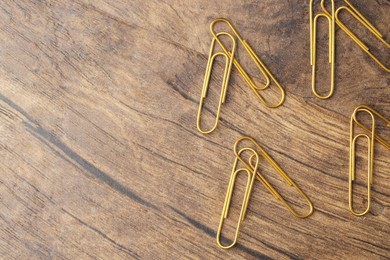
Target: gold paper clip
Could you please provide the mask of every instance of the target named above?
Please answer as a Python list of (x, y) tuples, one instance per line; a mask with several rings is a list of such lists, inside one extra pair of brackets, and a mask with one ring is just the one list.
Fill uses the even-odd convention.
[[(232, 64), (236, 49), (236, 42), (232, 35), (225, 32), (221, 32), (213, 37), (211, 44), (205, 76), (201, 95), (197, 117), (197, 127), (200, 132), (204, 134), (208, 134), (215, 130), (218, 124), (222, 105), (225, 101), (232, 68)], [(219, 56), (225, 57), (225, 68), (222, 83), (221, 91), (216, 115), (214, 124), (211, 129), (207, 130), (201, 128), (201, 116), (204, 103), (204, 99), (206, 98), (209, 86), (212, 71), (215, 59)], [(215, 47), (215, 40), (220, 41), (218, 37), (222, 35), (225, 35), (231, 38), (232, 42), (232, 51), (227, 54), (222, 52), (218, 52), (213, 54)]]
[[(241, 36), (227, 19), (223, 18), (216, 18), (210, 25), (210, 30), (212, 34), (222, 48), (226, 55), (231, 56), (221, 41), (220, 41), (217, 36), (219, 34), (214, 31), (214, 27), (216, 23), (221, 22), (226, 23), (244, 47), (260, 71), (266, 79), (266, 85), (259, 87), (255, 83), (241, 65), (236, 58), (233, 57), (233, 62), (235, 66), (244, 79), (251, 88), (255, 93), (260, 100), (266, 107), (273, 108), (279, 107), (285, 100), (285, 92), (283, 87), (279, 83), (269, 70), (256, 54), (250, 46)], [(272, 80), (276, 85), (281, 93), (281, 97), (278, 103), (274, 104), (269, 103), (260, 95), (259, 91), (264, 90), (270, 86)]]
[[(237, 140), (234, 146), (234, 151), (238, 159), (251, 171), (256, 172), (256, 177), (271, 194), (278, 200), (280, 200), (293, 215), (299, 218), (305, 218), (309, 216), (313, 213), (314, 209), (313, 205), (310, 200), (307, 196), (280, 167), (272, 158), (271, 156), (264, 151), (261, 147), (253, 138), (247, 136), (241, 138)], [(254, 144), (256, 148), (256, 152), (259, 156), (264, 158), (277, 172), (289, 185), (294, 187), (298, 193), (302, 196), (309, 206), (309, 212), (305, 214), (300, 214), (293, 209), (288, 203), (275, 189), (265, 178), (259, 171), (258, 167), (254, 167), (251, 159), (249, 160), (249, 164), (247, 163), (239, 157), (237, 151), (239, 143), (244, 140), (248, 140)]]
[[(257, 160), (253, 169), (257, 169), (259, 162), (259, 158), (257, 154), (253, 149), (247, 148), (242, 148), (238, 153), (238, 157), (236, 157), (234, 163), (231, 176), (229, 183), (227, 192), (222, 212), (220, 221), (217, 232), (217, 238), (216, 236), (218, 246), (222, 248), (227, 249), (233, 247), (237, 242), (238, 237), (241, 224), (246, 216), (246, 212), (248, 205), (254, 182), (255, 178), (255, 174), (256, 170), (251, 171), (246, 168), (241, 168), (237, 169), (237, 165), (242, 152), (249, 151), (253, 153), (251, 157), (256, 156)], [(243, 173), (247, 173), (248, 179), (244, 195), (240, 213), (234, 237), (232, 243), (228, 245), (223, 245), (221, 241), (221, 237), (224, 220), (228, 217), (228, 214), (230, 206), (234, 188), (237, 175), (242, 172)]]
[[(312, 70), (312, 90), (315, 96), (321, 99), (327, 99), (332, 96), (334, 92), (335, 66), (335, 11), (334, 0), (331, 0), (332, 4), (332, 14), (330, 15), (327, 11), (316, 15), (315, 15), (313, 19), (313, 4), (314, 0), (310, 0), (310, 51), (310, 55)], [(331, 81), (330, 90), (328, 94), (323, 96), (318, 93), (316, 87), (316, 81), (317, 59), (317, 53), (316, 49), (317, 45), (317, 22), (320, 17), (324, 17), (328, 20), (329, 28), (329, 62), (331, 65)], [(322, 0), (321, 4), (324, 2)]]
[[(379, 40), (388, 48), (390, 48), (390, 44), (384, 39), (382, 34), (347, 0), (343, 0), (348, 6), (342, 6), (338, 8), (335, 13), (335, 17), (337, 25), (354, 41), (381, 67), (386, 71), (390, 73), (390, 68), (386, 67), (379, 59), (372, 54), (368, 46), (361, 40), (343, 23), (341, 21), (339, 17), (339, 13), (344, 10), (350, 14), (365, 27)], [(324, 0), (322, 0), (321, 5), (324, 12), (329, 16), (330, 16), (329, 12), (325, 8)]]
[[(351, 117), (350, 124), (350, 153), (349, 176), (349, 209), (354, 215), (358, 216), (362, 216), (369, 212), (371, 204), (371, 186), (373, 183), (374, 150), (374, 141), (376, 140), (390, 150), (390, 143), (386, 141), (378, 135), (375, 134), (375, 125), (376, 123), (375, 116), (379, 117), (382, 120), (390, 127), (390, 120), (387, 119), (375, 110), (365, 105), (361, 105), (356, 108), (353, 113)], [(368, 173), (367, 196), (367, 208), (363, 212), (357, 213), (353, 208), (353, 183), (355, 179), (355, 173), (356, 141), (360, 138), (366, 138), (368, 142)], [(364, 125), (360, 122), (358, 120), (356, 116), (358, 112), (365, 112), (369, 114), (371, 118), (371, 130)], [(356, 124), (364, 130), (370, 134), (359, 134), (354, 137), (354, 125)]]

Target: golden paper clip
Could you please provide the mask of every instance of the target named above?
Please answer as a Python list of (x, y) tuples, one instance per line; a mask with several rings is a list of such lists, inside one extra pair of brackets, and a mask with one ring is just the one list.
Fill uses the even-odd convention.
[[(349, 28), (343, 23), (341, 21), (339, 17), (339, 13), (344, 10), (350, 14), (365, 27), (379, 40), (388, 48), (390, 48), (390, 44), (383, 38), (383, 36), (374, 25), (372, 25), (353, 5), (347, 0), (343, 0), (348, 6), (342, 6), (338, 8), (335, 13), (335, 17), (337, 25), (354, 41), (381, 67), (386, 71), (390, 73), (390, 68), (383, 64), (377, 57), (373, 55), (368, 46), (353, 33), (350, 28)], [(324, 0), (322, 0), (321, 5), (324, 12), (325, 12), (330, 16), (329, 12), (325, 8)]]
[[(330, 15), (327, 11), (316, 15), (313, 18), (313, 2), (316, 0), (310, 0), (310, 46), (310, 57), (312, 69), (312, 91), (317, 98), (323, 99), (327, 99), (331, 97), (334, 92), (335, 70), (335, 9), (334, 0), (331, 0), (332, 4), (332, 14)], [(330, 90), (328, 94), (323, 96), (318, 93), (316, 87), (316, 81), (317, 59), (317, 27), (318, 19), (322, 17), (328, 19), (329, 33), (329, 62), (331, 66), (331, 79)]]
[[(313, 213), (314, 209), (313, 204), (307, 196), (280, 167), (272, 158), (271, 156), (264, 151), (261, 147), (253, 138), (247, 136), (241, 138), (237, 140), (234, 146), (234, 151), (237, 157), (246, 167), (252, 171), (256, 172), (256, 177), (271, 194), (278, 200), (282, 202), (291, 213), (295, 216), (299, 218), (305, 218), (309, 216)], [(256, 147), (255, 150), (258, 156), (263, 157), (276, 171), (288, 184), (296, 189), (296, 190), (303, 198), (307, 203), (309, 207), (309, 211), (305, 214), (300, 214), (293, 209), (290, 205), (275, 189), (265, 178), (259, 171), (258, 167), (254, 167), (251, 159), (249, 160), (249, 164), (243, 160), (239, 157), (237, 152), (239, 143), (245, 140), (249, 141)]]
[[(217, 37), (218, 33), (214, 32), (214, 25), (220, 22), (227, 24), (228, 26), (240, 42), (244, 47), (257, 67), (266, 79), (266, 85), (258, 87), (235, 57), (233, 58), (233, 62), (235, 66), (244, 79), (254, 92), (260, 100), (266, 107), (273, 108), (279, 107), (284, 102), (285, 98), (285, 93), (284, 89), (276, 79), (265, 65), (255, 53), (248, 43), (246, 42), (227, 19), (223, 18), (216, 18), (210, 25), (210, 30), (212, 34), (219, 44), (227, 56), (231, 56), (224, 45)], [(279, 90), (281, 94), (281, 96), (278, 102), (274, 104), (268, 103), (258, 91), (264, 90), (270, 86), (271, 80), (275, 83)]]
[[(231, 176), (229, 183), (227, 192), (222, 212), (220, 221), (217, 232), (217, 243), (219, 247), (226, 249), (233, 247), (237, 242), (238, 237), (241, 224), (246, 216), (246, 212), (248, 205), (254, 182), (255, 178), (255, 170), (251, 171), (246, 168), (241, 168), (237, 169), (237, 165), (239, 161), (239, 158), (244, 151), (249, 151), (253, 153), (251, 159), (254, 155), (257, 159), (253, 169), (257, 168), (259, 162), (259, 158), (257, 154), (253, 149), (247, 148), (242, 148), (237, 154), (238, 157), (236, 157), (234, 163)], [(224, 221), (228, 216), (230, 206), (234, 188), (235, 184), (236, 178), (239, 173), (245, 173), (248, 175), (248, 179), (244, 195), (240, 213), (236, 228), (235, 234), (233, 239), (231, 243), (227, 245), (223, 245), (221, 241), (221, 237), (223, 226)]]
[[(378, 117), (386, 123), (389, 128), (390, 126), (390, 120), (387, 119), (375, 110), (365, 105), (361, 105), (356, 108), (353, 113), (351, 117), (350, 124), (350, 153), (349, 176), (349, 209), (354, 215), (358, 216), (362, 216), (369, 212), (371, 204), (371, 186), (373, 183), (374, 152), (374, 141), (376, 140), (383, 145), (390, 151), (390, 143), (385, 141), (383, 138), (375, 134), (375, 129), (376, 121), (375, 116)], [(367, 207), (364, 211), (359, 213), (353, 209), (353, 183), (355, 179), (355, 174), (356, 142), (360, 138), (366, 138), (368, 143), (368, 149), (367, 153), (368, 159), (368, 173), (367, 196)], [(359, 112), (365, 112), (370, 115), (371, 119), (371, 129), (362, 124), (356, 117)], [(370, 134), (359, 134), (354, 137), (354, 132), (355, 124), (362, 128), (364, 130)]]
[[(235, 54), (236, 48), (236, 42), (232, 35), (225, 32), (221, 32), (213, 37), (211, 44), (205, 76), (201, 95), (197, 117), (197, 127), (200, 132), (204, 134), (208, 134), (215, 130), (218, 124), (222, 105), (225, 101), (229, 82), (230, 78), (233, 60)], [(202, 129), (201, 124), (201, 118), (204, 101), (207, 96), (211, 75), (215, 59), (219, 56), (225, 57), (225, 68), (223, 77), (220, 96), (214, 124), (209, 130)], [(222, 52), (218, 52), (213, 54), (215, 47), (215, 40), (220, 41), (218, 37), (222, 35), (225, 35), (232, 39), (232, 51), (227, 54)]]

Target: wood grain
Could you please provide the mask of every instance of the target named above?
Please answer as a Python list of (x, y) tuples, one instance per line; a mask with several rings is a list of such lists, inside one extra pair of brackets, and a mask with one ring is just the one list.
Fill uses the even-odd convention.
[[(347, 209), (348, 150), (349, 119), (354, 107), (363, 103), (371, 106), (390, 118), (390, 77), (381, 69), (341, 30), (337, 30), (337, 57), (336, 90), (333, 99), (323, 101), (315, 98), (310, 88), (308, 5), (306, 1), (217, 1), (148, 1), (70, 0), (16, 1), (5, 0), (0, 3), (0, 242), (0, 257), (6, 259), (90, 259), (174, 259), (183, 258), (266, 259), (335, 258), (390, 259), (390, 153), (377, 143), (376, 148), (372, 212), (364, 217), (355, 217)], [(283, 106), (276, 109), (264, 108), (234, 68), (226, 104), (223, 108), (220, 125), (212, 135), (201, 135), (196, 128), (196, 114), (211, 38), (207, 25), (216, 17), (228, 17), (285, 88), (288, 96)], [(310, 198), (315, 206), (315, 213), (308, 219), (296, 219), (256, 181), (237, 247), (229, 250), (220, 250), (215, 243), (216, 231), (234, 157), (232, 149), (234, 141), (243, 134), (256, 138)], [(357, 7), (389, 40), (390, 0), (352, 1)], [(262, 81), (241, 46), (238, 50), (238, 57), (257, 80)], [(276, 176), (270, 174), (270, 179), (287, 196), (294, 195)], [(384, 49), (373, 47), (389, 65), (390, 58)], [(378, 129), (384, 138), (390, 139), (390, 132), (380, 125)], [(327, 70), (319, 75), (325, 92)], [(320, 47), (322, 60), (326, 57), (326, 45)], [(326, 28), (319, 37), (326, 40)], [(364, 204), (363, 194), (357, 202)], [(213, 87), (210, 91), (213, 96), (217, 90)]]

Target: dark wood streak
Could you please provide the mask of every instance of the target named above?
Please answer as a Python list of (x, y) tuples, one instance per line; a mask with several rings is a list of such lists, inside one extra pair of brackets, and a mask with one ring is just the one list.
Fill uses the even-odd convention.
[[(356, 105), (367, 104), (389, 117), (389, 75), (384, 72), (346, 35), (337, 28), (336, 75), (336, 94), (327, 101), (315, 99), (310, 88), (308, 2), (299, 0), (279, 1), (250, 1), (240, 5), (234, 0), (218, 1), (118, 1), (100, 0), (52, 1), (5, 0), (0, 3), (0, 194), (0, 258), (11, 259), (183, 259), (320, 259), (390, 258), (390, 242), (387, 237), (390, 232), (389, 207), (390, 187), (386, 182), (390, 165), (387, 151), (381, 148), (376, 150), (375, 167), (373, 192), (372, 213), (360, 218), (349, 214), (348, 207), (348, 138), (350, 116)], [(196, 115), (211, 39), (209, 24), (215, 17), (228, 17), (286, 90), (286, 102), (278, 109), (268, 109), (261, 104), (234, 67), (225, 104), (222, 111), (219, 127), (211, 135), (201, 135), (196, 128)], [(244, 134), (254, 137), (310, 198), (315, 208), (314, 214), (307, 219), (296, 219), (256, 181), (245, 224), (237, 245), (229, 250), (221, 250), (215, 243), (216, 230), (234, 156), (232, 149), (235, 140)], [(351, 0), (387, 38), (386, 25), (390, 23), (389, 0), (360, 2)], [(304, 208), (295, 198), (296, 193), (275, 175), (269, 165), (261, 165), (265, 177), (290, 201), (293, 207)], [(262, 76), (239, 43), (237, 57), (255, 81), (263, 82)], [(321, 24), (319, 38), (325, 40), (318, 48), (320, 64), (326, 66), (326, 29)], [(318, 73), (320, 89), (328, 88), (328, 70), (321, 67)], [(216, 115), (209, 98), (204, 112), (211, 117)], [(359, 205), (366, 204), (365, 197), (355, 196)], [(220, 84), (221, 77), (214, 72), (211, 79)], [(218, 95), (217, 88), (210, 88), (209, 97)], [(359, 32), (372, 45), (370, 36)], [(359, 183), (354, 188), (362, 190), (366, 187)], [(263, 94), (271, 99), (271, 90)], [(221, 63), (217, 62), (218, 70), (223, 70)]]
[(357, 241), (368, 244), (374, 247), (376, 247), (380, 249), (382, 249), (386, 251), (390, 250), (390, 248), (379, 245), (369, 242), (356, 238), (352, 237), (348, 237), (350, 238)]
[[(140, 111), (136, 109), (131, 107), (128, 105), (121, 102), (124, 105), (128, 108), (138, 113), (154, 119), (160, 120), (171, 124), (174, 125), (179, 128), (184, 130), (194, 136), (203, 140), (211, 143), (216, 146), (227, 149), (228, 148), (224, 146), (219, 143), (217, 143), (212, 140), (208, 139), (204, 136), (199, 133), (195, 133), (196, 129), (193, 129), (193, 131), (190, 130), (184, 126), (174, 121), (164, 118), (148, 113)], [(208, 111), (211, 113), (214, 113), (210, 111)], [(214, 116), (216, 115), (214, 114), (213, 114)]]
[(140, 144), (137, 145), (143, 148), (143, 149), (156, 156), (157, 156), (165, 161), (168, 161), (174, 163), (174, 164), (184, 168), (187, 170), (188, 170), (202, 176), (209, 177), (208, 175), (199, 171), (189, 168), (189, 166), (187, 166), (178, 162), (176, 162), (166, 157), (161, 154), (155, 152), (144, 146)]
[[(358, 245), (355, 246), (358, 248), (363, 249), (368, 251), (374, 255), (376, 255), (384, 258), (388, 258), (387, 255), (383, 255), (374, 250), (371, 250)], [(371, 245), (372, 246), (374, 246), (380, 248), (382, 247), (378, 246), (377, 246), (370, 243), (366, 241), (363, 242), (366, 243), (367, 243)], [(351, 238), (357, 241), (361, 241), (354, 238)]]
[[(85, 159), (79, 155), (58, 139), (50, 133), (41, 127), (39, 125), (37, 121), (16, 104), (12, 101), (0, 94), (0, 99), (6, 103), (20, 113), (32, 123), (24, 122), (27, 129), (34, 133), (38, 136), (41, 141), (45, 140), (45, 144), (50, 146), (50, 144), (60, 150), (67, 155), (69, 159), (66, 158), (62, 155), (56, 152), (57, 155), (69, 162), (72, 161), (76, 162), (79, 166), (112, 188), (133, 200), (145, 206), (158, 210), (158, 207), (145, 200), (133, 192), (128, 189), (107, 174), (102, 171), (93, 165)], [(33, 126), (32, 124), (37, 125), (39, 126)], [(54, 153), (55, 150), (51, 148)]]
[[(174, 208), (174, 207), (169, 206), (169, 208), (185, 219), (194, 227), (202, 231), (212, 238), (216, 238), (216, 231), (197, 221), (193, 219), (184, 213), (179, 210)], [(250, 255), (259, 259), (272, 259), (262, 254), (256, 251), (246, 247), (241, 244), (237, 244), (237, 248), (249, 254)]]
[(140, 259), (140, 256), (133, 252), (129, 249), (118, 243), (109, 237), (104, 233), (91, 225), (83, 221), (77, 217), (66, 210), (64, 209), (61, 210), (66, 214), (71, 217), (82, 225), (95, 232), (107, 240), (112, 243), (122, 251), (126, 253), (128, 255), (137, 259)]
[(36, 128), (27, 123), (26, 122), (26, 127), (28, 128), (56, 147), (66, 154), (70, 159), (74, 161), (85, 170), (115, 190), (126, 196), (131, 199), (145, 206), (158, 210), (158, 207), (147, 201), (127, 188), (104, 172), (99, 169), (82, 157), (72, 150), (67, 146), (51, 134), (45, 130), (39, 127)]

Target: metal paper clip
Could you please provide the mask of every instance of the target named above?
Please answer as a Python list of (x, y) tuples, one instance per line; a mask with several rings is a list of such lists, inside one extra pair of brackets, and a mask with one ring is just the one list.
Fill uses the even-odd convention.
[[(278, 200), (280, 200), (293, 215), (299, 218), (305, 218), (309, 216), (313, 213), (314, 209), (313, 205), (310, 200), (307, 196), (280, 167), (272, 158), (269, 154), (267, 154), (255, 140), (250, 137), (246, 136), (237, 140), (234, 146), (234, 151), (238, 159), (251, 171), (256, 172), (256, 177), (271, 194)], [(309, 207), (309, 211), (305, 214), (300, 214), (293, 209), (290, 205), (275, 189), (265, 178), (260, 172), (258, 168), (254, 166), (251, 159), (249, 162), (249, 164), (243, 160), (239, 157), (237, 152), (239, 143), (243, 141), (243, 140), (247, 140), (251, 142), (255, 145), (256, 149), (255, 149), (259, 157), (263, 157), (276, 171), (289, 185), (294, 187), (298, 193), (302, 196), (307, 203)]]
[[(255, 174), (257, 167), (259, 163), (259, 158), (257, 154), (253, 149), (247, 148), (243, 148), (237, 153), (237, 157), (235, 159), (233, 167), (225, 200), (220, 221), (217, 232), (217, 243), (219, 247), (226, 249), (233, 247), (237, 242), (238, 237), (241, 224), (246, 216), (246, 212), (248, 205), (254, 182), (255, 178)], [(239, 173), (247, 173), (248, 179), (245, 191), (240, 213), (236, 228), (235, 234), (231, 244), (227, 245), (223, 245), (221, 241), (221, 237), (224, 220), (228, 217), (229, 210), (235, 184), (236, 178)], [(237, 169), (237, 165), (240, 159), (239, 158), (244, 151), (249, 151), (253, 153), (252, 157), (253, 156), (257, 156), (257, 160), (254, 166), (254, 170), (250, 170), (246, 168), (241, 168)]]
[[(371, 186), (373, 183), (374, 150), (374, 141), (376, 140), (390, 150), (390, 143), (385, 141), (384, 139), (379, 136), (375, 134), (375, 129), (376, 121), (375, 116), (379, 117), (382, 120), (390, 127), (390, 120), (387, 119), (375, 110), (365, 105), (361, 105), (356, 108), (353, 113), (351, 117), (350, 124), (350, 147), (349, 180), (349, 209), (354, 215), (358, 216), (362, 216), (369, 212), (371, 204)], [(353, 209), (353, 183), (355, 179), (355, 173), (356, 143), (359, 138), (366, 138), (368, 143), (368, 149), (367, 153), (368, 163), (368, 173), (367, 196), (367, 205), (366, 209), (362, 212), (358, 212)], [(365, 112), (370, 115), (371, 119), (371, 130), (364, 125), (358, 120), (356, 116), (359, 112)], [(359, 134), (354, 137), (354, 129), (355, 123), (364, 130), (370, 134)]]
[[(226, 23), (240, 42), (244, 47), (250, 56), (257, 67), (266, 79), (266, 85), (259, 87), (255, 83), (241, 65), (236, 58), (233, 58), (233, 62), (235, 66), (244, 79), (251, 88), (255, 93), (260, 100), (266, 107), (273, 108), (279, 107), (285, 100), (285, 92), (283, 87), (279, 83), (269, 70), (256, 54), (250, 46), (241, 36), (233, 26), (227, 19), (223, 18), (216, 18), (210, 25), (210, 30), (212, 34), (217, 41), (220, 45), (224, 52), (229, 56), (230, 55), (226, 48), (221, 41), (217, 37), (218, 33), (215, 32), (214, 29), (215, 24), (220, 23), (218, 22)], [(279, 90), (281, 94), (279, 101), (275, 104), (268, 103), (258, 91), (264, 90), (270, 86), (271, 80), (275, 83)]]
[[(360, 46), (362, 50), (366, 52), (376, 63), (386, 71), (390, 73), (390, 68), (383, 64), (377, 57), (373, 55), (368, 46), (353, 33), (351, 29), (347, 27), (344, 23), (342, 23), (339, 17), (339, 13), (346, 10), (350, 14), (365, 27), (379, 40), (388, 48), (390, 48), (390, 44), (384, 39), (382, 34), (352, 5), (348, 0), (344, 0), (347, 6), (342, 6), (338, 8), (334, 14), (335, 19), (338, 26), (354, 41)], [(330, 17), (330, 14), (325, 7), (324, 0), (322, 0), (321, 5), (324, 12)]]
[[(222, 105), (225, 101), (232, 68), (232, 64), (236, 49), (236, 44), (235, 40), (231, 34), (225, 32), (221, 32), (213, 37), (210, 48), (208, 61), (201, 95), (197, 117), (197, 127), (200, 132), (204, 134), (208, 134), (215, 130), (218, 124)], [(219, 56), (223, 56), (225, 59), (225, 68), (222, 83), (221, 91), (217, 110), (215, 119), (214, 124), (210, 129), (202, 129), (201, 124), (201, 118), (204, 101), (207, 95), (208, 90), (212, 71), (215, 59)], [(213, 54), (215, 47), (215, 40), (220, 41), (218, 37), (222, 35), (225, 35), (232, 39), (232, 51), (227, 54), (222, 52), (218, 52)]]
[[(321, 99), (327, 99), (331, 97), (334, 92), (335, 64), (335, 11), (334, 0), (331, 0), (332, 4), (332, 13), (331, 15), (327, 12), (316, 14), (313, 19), (313, 4), (314, 0), (310, 0), (310, 51), (310, 55), (312, 70), (312, 90), (315, 96)], [(318, 93), (316, 87), (316, 81), (317, 59), (317, 53), (316, 49), (317, 45), (317, 25), (319, 17), (323, 17), (328, 20), (329, 32), (329, 62), (331, 66), (331, 79), (330, 90), (328, 94), (323, 96)]]

